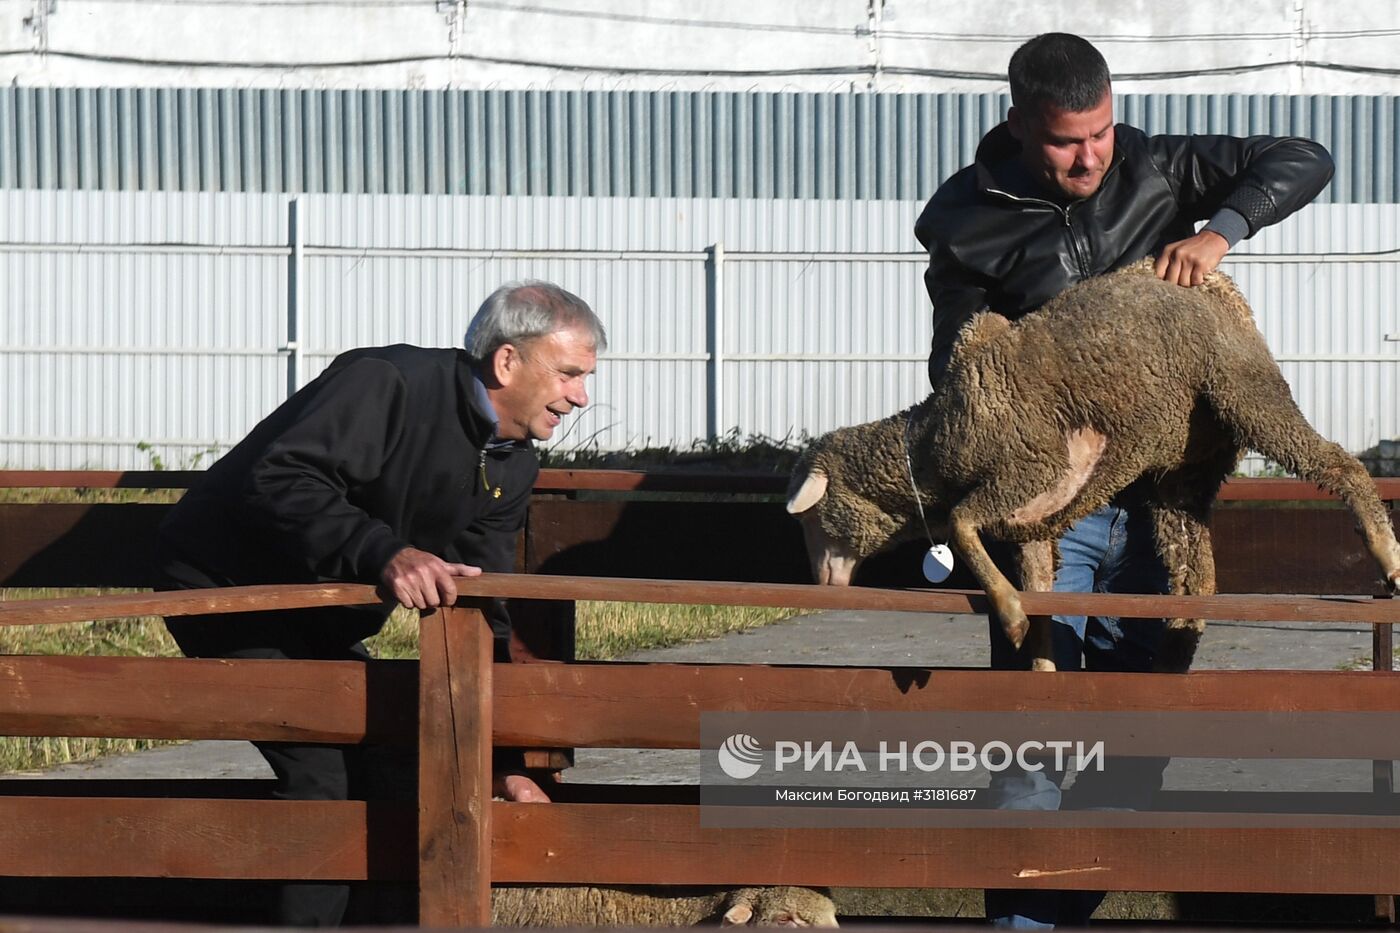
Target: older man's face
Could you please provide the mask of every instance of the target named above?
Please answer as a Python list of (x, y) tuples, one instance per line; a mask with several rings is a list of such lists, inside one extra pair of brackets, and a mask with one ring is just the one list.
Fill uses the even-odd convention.
[(519, 345), (507, 344), (497, 349), (491, 360), (498, 388), (490, 394), (499, 420), (498, 432), (503, 438), (548, 440), (568, 413), (589, 404), (585, 381), (596, 369), (596, 349), (592, 335), (584, 328), (572, 327), (552, 332)]
[(1107, 91), (1098, 105), (1086, 111), (1065, 111), (1051, 105), (1042, 105), (1037, 112), (1026, 112), (1016, 107), (1008, 114), (1009, 130), (1022, 145), (1021, 162), (1046, 190), (1073, 200), (1087, 198), (1098, 190), (1111, 163), (1114, 150), (1113, 96)]

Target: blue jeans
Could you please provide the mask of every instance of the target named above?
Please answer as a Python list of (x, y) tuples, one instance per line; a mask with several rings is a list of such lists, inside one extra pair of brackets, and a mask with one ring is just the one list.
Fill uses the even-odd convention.
[[(1059, 541), (1060, 564), (1056, 571), (1054, 589), (1059, 592), (1166, 593), (1168, 576), (1156, 552), (1150, 515), (1145, 508), (1121, 508), (1110, 504), (1074, 524)], [(1050, 810), (1069, 809), (1143, 809), (1159, 787), (1168, 758), (1106, 758), (1104, 771), (1091, 770), (1077, 775), (1073, 788), (1062, 798), (1063, 771), (1029, 771), (1015, 767), (992, 774), (987, 797), (996, 809)], [(1125, 624), (1115, 617), (1055, 616), (1052, 627), (1053, 658), (1059, 671), (1148, 671), (1165, 628), (1165, 620), (1128, 620)], [(1103, 891), (989, 890), (985, 892), (986, 917), (995, 926), (1023, 929), (1048, 929), (1057, 925), (1084, 926), (1103, 898)], [(992, 668), (1005, 670), (1024, 666), (995, 620), (991, 625)]]

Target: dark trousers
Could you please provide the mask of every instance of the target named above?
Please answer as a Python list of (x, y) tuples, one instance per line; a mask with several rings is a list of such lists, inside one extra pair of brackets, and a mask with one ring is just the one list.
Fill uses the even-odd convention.
[[(354, 633), (365, 630), (364, 614), (337, 609), (311, 609), (170, 618), (165, 624), (186, 656), (243, 659), (311, 659), (368, 661), (369, 654), (358, 638), (334, 637), (337, 632)], [(416, 766), (410, 751), (358, 745), (321, 745), (258, 741), (255, 745), (277, 775), (273, 797), (287, 800), (414, 799)], [(329, 882), (288, 883), (278, 887), (265, 908), (266, 922), (280, 926), (338, 926), (345, 917), (352, 890), (348, 884)], [(415, 923), (416, 916), (394, 918), (396, 922)], [(184, 588), (174, 581), (165, 589)]]
[[(1164, 593), (1169, 589), (1165, 569), (1157, 555), (1150, 515), (1143, 509), (1108, 505), (1076, 522), (1059, 540), (1060, 561), (1053, 588), (1058, 592)], [(1167, 757), (1108, 757), (1103, 770), (1078, 774), (1072, 791), (1062, 796), (1061, 783), (1067, 775), (1049, 768), (1037, 772), (1013, 768), (993, 774), (987, 798), (994, 808), (1020, 810), (1101, 809), (1148, 810), (1154, 793), (1161, 788)], [(1059, 671), (1149, 671), (1165, 629), (1165, 620), (1123, 620), (1113, 617), (1055, 616), (1051, 626), (1055, 665)], [(985, 891), (986, 916), (994, 926), (1024, 930), (1087, 925), (1105, 892), (1006, 889)], [(991, 622), (992, 669), (1014, 669), (1021, 663), (997, 622)]]

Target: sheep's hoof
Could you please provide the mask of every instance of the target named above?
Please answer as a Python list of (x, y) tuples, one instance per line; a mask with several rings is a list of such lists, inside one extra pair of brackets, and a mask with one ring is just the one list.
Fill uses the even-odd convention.
[(1010, 612), (997, 612), (1002, 621), (1003, 632), (1016, 651), (1020, 650), (1028, 634), (1030, 625), (1028, 617), (1020, 609), (1018, 601)]
[(1194, 658), (1201, 633), (1191, 628), (1168, 628), (1166, 633), (1154, 656), (1153, 671), (1163, 673), (1184, 673), (1188, 671)]
[(1385, 585), (1388, 593), (1393, 596), (1400, 592), (1400, 568), (1389, 574), (1385, 580)]

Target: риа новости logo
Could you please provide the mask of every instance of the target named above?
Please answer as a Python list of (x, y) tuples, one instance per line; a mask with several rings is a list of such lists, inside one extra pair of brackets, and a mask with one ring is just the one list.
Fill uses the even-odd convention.
[(761, 744), (752, 736), (742, 733), (737, 733), (728, 737), (717, 751), (718, 763), (723, 773), (733, 779), (740, 780), (750, 778), (759, 771), (762, 763), (763, 751)]

